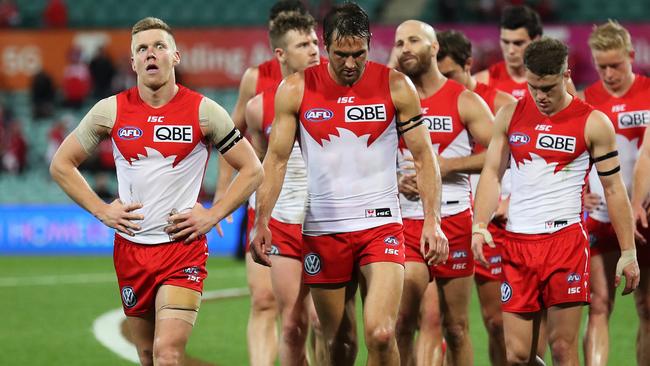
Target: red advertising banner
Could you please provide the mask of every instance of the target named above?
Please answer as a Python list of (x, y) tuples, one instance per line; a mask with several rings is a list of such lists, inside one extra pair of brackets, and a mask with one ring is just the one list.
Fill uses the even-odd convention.
[[(84, 59), (88, 61), (99, 47), (105, 47), (117, 65), (128, 67), (130, 55), (130, 34), (128, 30), (101, 30), (21, 31), (5, 30), (0, 32), (0, 89), (15, 90), (28, 88), (33, 75), (42, 69), (49, 73), (57, 84), (61, 82), (69, 50), (75, 47), (81, 50)], [(272, 56), (265, 27), (253, 28), (237, 28), (179, 29), (174, 32), (181, 57), (181, 63), (178, 70), (182, 77), (182, 82), (191, 87), (208, 87), (213, 88), (236, 87), (246, 67), (256, 65)], [(592, 25), (580, 25), (560, 26), (546, 26), (544, 34), (564, 40), (572, 50), (570, 60), (574, 81), (579, 85), (596, 81), (596, 76), (587, 44), (587, 38), (592, 29)], [(464, 32), (473, 42), (475, 69), (479, 70), (500, 59), (498, 27), (494, 26), (440, 25), (436, 29), (456, 29)], [(650, 25), (627, 25), (633, 37), (636, 53), (635, 70), (639, 72), (650, 71)], [(394, 26), (374, 26), (370, 58), (383, 63), (387, 60), (393, 43)]]

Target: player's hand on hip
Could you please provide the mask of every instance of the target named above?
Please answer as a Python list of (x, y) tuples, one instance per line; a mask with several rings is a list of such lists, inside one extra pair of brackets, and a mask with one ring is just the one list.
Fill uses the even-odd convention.
[(425, 221), (422, 232), (420, 244), (420, 249), (425, 261), (429, 265), (435, 265), (446, 262), (449, 254), (449, 250), (448, 241), (439, 224), (429, 224)]
[(636, 249), (629, 249), (621, 252), (621, 256), (617, 263), (616, 269), (615, 286), (618, 287), (621, 281), (621, 276), (625, 277), (625, 286), (622, 293), (625, 296), (633, 291), (638, 287), (640, 279), (640, 272), (636, 256)]
[(251, 235), (253, 239), (250, 244), (250, 252), (253, 260), (257, 263), (266, 266), (271, 266), (272, 264), (270, 259), (269, 252), (271, 248), (271, 239), (272, 241), (271, 233), (267, 225), (256, 224), (253, 229)]
[(601, 196), (595, 193), (594, 193), (589, 192), (584, 195), (583, 204), (585, 210), (590, 213), (594, 211), (601, 203), (602, 201)]
[(196, 203), (193, 208), (189, 211), (181, 213), (176, 213), (169, 216), (168, 220), (170, 224), (165, 228), (165, 232), (170, 235), (171, 240), (179, 240), (184, 238), (185, 244), (195, 240), (201, 236), (209, 232), (217, 223), (215, 219), (209, 210), (203, 207), (200, 203)]
[(101, 212), (97, 214), (98, 219), (107, 226), (112, 228), (118, 231), (131, 236), (135, 235), (133, 231), (141, 230), (140, 226), (133, 221), (140, 220), (144, 220), (144, 215), (132, 212), (143, 207), (141, 203), (123, 204), (119, 198), (109, 204), (105, 204), (104, 208)]

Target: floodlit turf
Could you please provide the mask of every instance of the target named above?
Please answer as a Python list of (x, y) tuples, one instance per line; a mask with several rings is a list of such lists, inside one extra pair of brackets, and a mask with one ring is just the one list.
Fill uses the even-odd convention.
[[(0, 327), (0, 343), (2, 347), (0, 354), (0, 365), (64, 365), (69, 366), (84, 365), (109, 366), (132, 365), (102, 346), (93, 336), (92, 325), (96, 317), (121, 306), (110, 257), (0, 257), (0, 310), (5, 319)], [(235, 298), (204, 302), (198, 322), (188, 346), (188, 352), (193, 358), (217, 365), (246, 365), (246, 322), (250, 301), (246, 298)], [(632, 297), (619, 297), (612, 319), (610, 365), (634, 365), (634, 341), (638, 322)], [(244, 263), (226, 258), (211, 257), (208, 266), (210, 275), (204, 284), (207, 291), (225, 288), (240, 288), (246, 286)], [(471, 306), (470, 331), (475, 352), (475, 365), (488, 365), (486, 336), (474, 296)], [(366, 353), (361, 343), (357, 364), (365, 364)]]

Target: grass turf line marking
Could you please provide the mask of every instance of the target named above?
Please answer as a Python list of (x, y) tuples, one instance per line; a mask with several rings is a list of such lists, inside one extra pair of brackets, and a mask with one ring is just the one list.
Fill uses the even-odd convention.
[[(122, 307), (109, 311), (99, 316), (93, 323), (92, 327), (95, 338), (105, 347), (125, 360), (138, 364), (139, 360), (135, 346), (123, 337), (121, 330), (121, 323), (126, 320)], [(248, 288), (229, 288), (225, 289), (204, 292), (202, 296), (202, 301), (223, 299), (244, 296), (248, 295)]]

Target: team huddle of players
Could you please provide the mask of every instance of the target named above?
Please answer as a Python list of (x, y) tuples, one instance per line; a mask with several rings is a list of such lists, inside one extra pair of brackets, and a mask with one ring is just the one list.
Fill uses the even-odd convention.
[[(566, 44), (543, 36), (539, 15), (523, 5), (505, 8), (499, 27), (504, 61), (472, 76), (471, 42), (462, 34), (452, 30), (437, 33), (426, 23), (409, 19), (396, 28), (393, 52), (388, 66), (367, 60), (371, 37), (368, 15), (355, 2), (335, 6), (324, 16), (322, 39), (328, 58), (320, 57), (315, 21), (298, 1), (280, 1), (270, 10), (269, 35), (275, 58), (245, 72), (232, 118), (215, 102), (175, 83), (174, 67), (181, 62), (170, 27), (158, 18), (144, 18), (133, 27), (131, 49), (138, 86), (98, 102), (59, 148), (50, 168), (53, 177), (70, 197), (116, 232), (114, 261), (127, 322), (142, 365), (175, 365), (183, 363), (186, 345), (199, 310), (207, 255), (205, 234), (248, 198), (249, 233), (246, 264), (252, 303), (247, 332), (250, 365), (304, 365), (353, 365), (358, 345), (355, 299), (358, 288), (363, 302), (362, 323), (369, 365), (475, 365), (467, 312), (474, 283), (478, 291), (483, 320), (489, 335), (489, 360), (494, 365), (542, 364), (547, 347), (555, 365), (578, 365), (581, 306), (591, 303), (583, 350), (587, 365), (605, 365), (608, 357), (608, 321), (614, 302), (615, 289), (625, 276), (623, 294), (634, 292), (640, 323), (637, 339), (637, 363), (650, 364), (649, 254), (643, 245), (649, 236), (646, 199), (650, 190), (650, 142), (642, 144), (650, 113), (650, 79), (632, 72), (634, 52), (628, 31), (613, 21), (595, 27), (588, 41), (600, 80), (580, 92), (571, 83)], [(102, 203), (77, 170), (102, 139), (112, 139), (120, 198), (109, 204)], [(224, 160), (214, 205), (208, 210), (196, 201), (209, 151), (214, 144)]]

